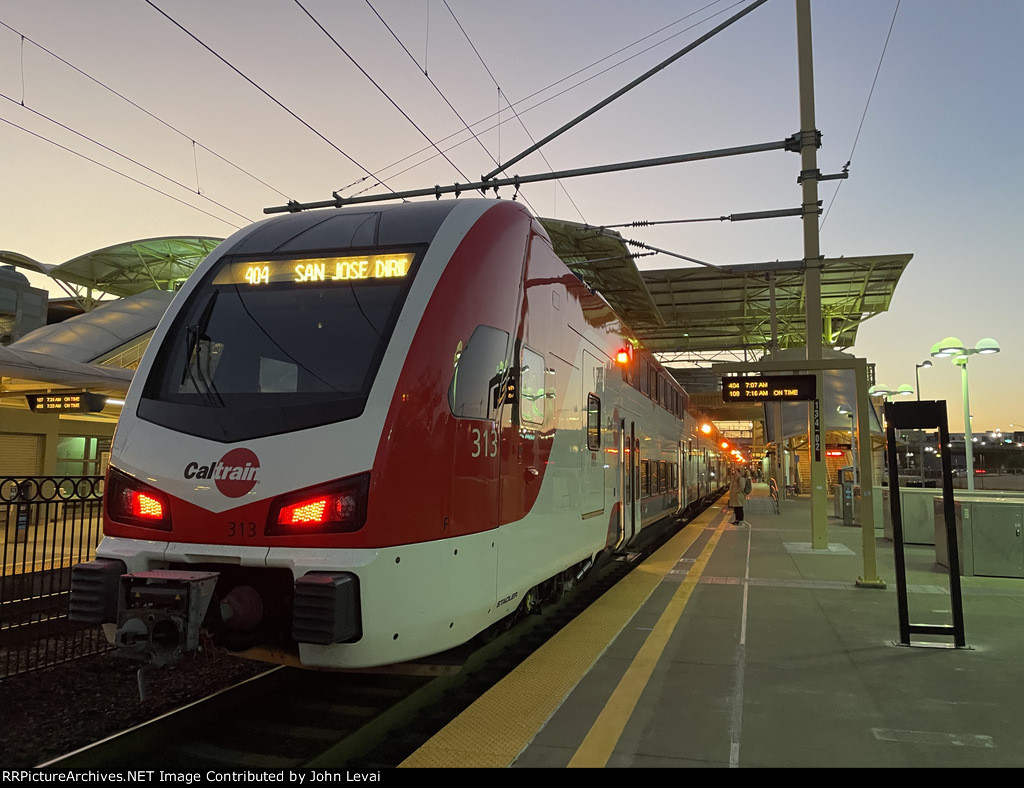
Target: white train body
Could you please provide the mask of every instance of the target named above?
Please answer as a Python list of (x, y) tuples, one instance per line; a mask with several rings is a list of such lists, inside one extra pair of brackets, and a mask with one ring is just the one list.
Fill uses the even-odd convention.
[(558, 259), (541, 224), (516, 202), (462, 200), (294, 214), (257, 223), (226, 240), (193, 274), (157, 328), (128, 395), (113, 444), (106, 494), (104, 537), (94, 562), (75, 568), (71, 613), (77, 620), (110, 625), (122, 650), (161, 665), (194, 648), (202, 627), (232, 650), (322, 668), (356, 668), (408, 661), (454, 648), (533, 601), (541, 591), (562, 588), (600, 556), (625, 548), (646, 528), (717, 492), (724, 479), (724, 458), (688, 408), (686, 394), (636, 342), (604, 300), (587, 289)]

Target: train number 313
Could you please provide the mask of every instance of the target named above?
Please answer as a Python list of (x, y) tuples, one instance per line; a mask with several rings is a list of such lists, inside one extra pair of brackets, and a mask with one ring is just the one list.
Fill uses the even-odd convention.
[(473, 444), (473, 449), (471, 455), (473, 458), (484, 457), (498, 457), (498, 437), (496, 429), (489, 429), (481, 430), (477, 428), (472, 428), (471, 433)]

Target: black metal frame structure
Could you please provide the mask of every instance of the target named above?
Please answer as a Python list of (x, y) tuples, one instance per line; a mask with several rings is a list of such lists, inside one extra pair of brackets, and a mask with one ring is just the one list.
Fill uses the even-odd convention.
[(884, 408), (886, 423), (887, 451), (889, 470), (890, 511), (892, 520), (899, 615), (900, 645), (934, 646), (939, 644), (911, 642), (911, 634), (943, 635), (952, 637), (956, 648), (966, 648), (960, 573), (960, 560), (955, 523), (955, 506), (953, 494), (951, 458), (948, 451), (941, 452), (943, 509), (948, 547), (952, 625), (910, 624), (903, 527), (899, 492), (900, 488), (896, 447), (896, 429), (939, 429), (939, 446), (948, 446), (950, 442), (945, 401), (921, 401), (904, 403), (886, 402)]

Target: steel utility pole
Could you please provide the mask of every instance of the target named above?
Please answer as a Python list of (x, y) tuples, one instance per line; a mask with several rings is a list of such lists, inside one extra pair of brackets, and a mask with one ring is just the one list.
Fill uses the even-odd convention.
[[(805, 271), (805, 324), (807, 361), (822, 360), (821, 258), (818, 221), (818, 169), (816, 152), (820, 144), (820, 134), (816, 128), (815, 114), (810, 0), (796, 0), (796, 10), (799, 78), (801, 174)], [(824, 393), (823, 373), (820, 368), (815, 370), (818, 399), (809, 403), (810, 451), (810, 477), (812, 512), (812, 548), (828, 549), (827, 522), (827, 473), (824, 448), (824, 416), (821, 405)]]

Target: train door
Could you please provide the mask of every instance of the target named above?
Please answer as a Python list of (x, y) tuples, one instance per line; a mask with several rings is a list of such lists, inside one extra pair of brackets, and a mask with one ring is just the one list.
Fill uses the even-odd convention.
[(499, 503), (498, 487), (503, 409), (507, 379), (509, 336), (507, 332), (482, 324), (476, 328), (465, 347), (456, 348), (455, 369), (449, 392), (449, 406), (456, 419), (457, 434), (452, 468), (450, 516), (445, 518), (444, 531), (449, 536), (473, 532), (498, 525)]
[(581, 480), (581, 512), (584, 517), (597, 515), (604, 511), (605, 479), (605, 464), (602, 443), (602, 403), (604, 376), (604, 365), (593, 355), (585, 350), (583, 354), (582, 399), (584, 418), (581, 455), (582, 459)]
[(637, 468), (637, 453), (636, 426), (634, 421), (630, 420), (627, 427), (627, 420), (621, 419), (620, 427), (619, 455), (622, 459), (621, 467), (622, 471), (621, 485), (622, 495), (622, 524), (624, 540), (628, 541), (635, 535), (637, 528), (637, 505), (638, 501)]
[(686, 486), (686, 453), (684, 441), (679, 441), (677, 445), (677, 466), (678, 470), (677, 485), (677, 492), (680, 509), (685, 509), (689, 503), (687, 499)]

